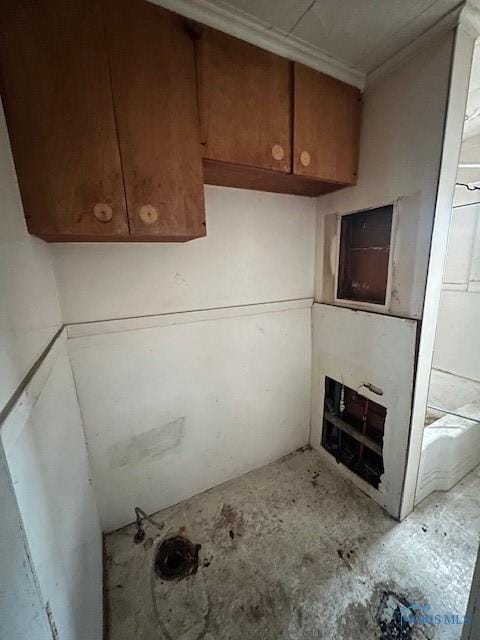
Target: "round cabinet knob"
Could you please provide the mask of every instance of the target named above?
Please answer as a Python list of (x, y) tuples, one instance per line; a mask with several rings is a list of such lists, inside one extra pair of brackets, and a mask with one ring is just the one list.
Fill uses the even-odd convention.
[(285, 153), (284, 155), (284, 150), (282, 146), (278, 144), (275, 144), (272, 148), (272, 155), (275, 160), (279, 161), (283, 160)]
[(139, 214), (140, 218), (144, 224), (151, 224), (155, 223), (158, 219), (158, 213), (156, 209), (153, 205), (143, 205), (140, 209)]
[(108, 204), (104, 203), (98, 203), (94, 205), (93, 213), (96, 219), (101, 222), (105, 223), (111, 221), (113, 217), (113, 210)]
[(311, 162), (311, 157), (309, 152), (307, 151), (302, 151), (300, 155), (300, 160), (301, 164), (305, 167), (309, 166)]

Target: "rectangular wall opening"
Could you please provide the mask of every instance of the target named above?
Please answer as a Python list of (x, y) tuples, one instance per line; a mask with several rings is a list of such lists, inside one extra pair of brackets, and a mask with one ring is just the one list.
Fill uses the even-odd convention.
[(342, 216), (340, 231), (339, 268), (338, 277), (337, 298), (365, 302), (382, 305), (386, 303), (392, 222), (393, 214), (393, 205), (389, 205)]
[(325, 388), (324, 416), (322, 438), (322, 446), (340, 462), (377, 489), (384, 471), (383, 456), (383, 443), (386, 408), (331, 378), (325, 377)]

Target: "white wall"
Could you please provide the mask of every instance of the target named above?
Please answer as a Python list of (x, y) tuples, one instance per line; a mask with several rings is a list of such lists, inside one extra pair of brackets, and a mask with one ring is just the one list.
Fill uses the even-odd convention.
[(207, 236), (184, 244), (161, 243), (147, 244), (54, 244), (55, 267), (62, 303), (64, 323), (129, 317), (312, 297), (315, 232), (315, 199), (219, 187), (206, 186)]
[(448, 244), (442, 281), (442, 290), (456, 290), (474, 292), (480, 292), (480, 207), (478, 203), (453, 208), (450, 222)]
[[(436, 368), (432, 368), (430, 377), (428, 395), (428, 411), (429, 417), (443, 417), (444, 413), (439, 410), (454, 412), (466, 405), (480, 400), (480, 382), (446, 372)], [(458, 413), (464, 413), (463, 410)]]
[(15, 640), (31, 639), (40, 640), (52, 640), (43, 601), (38, 586), (29, 554), (28, 546), (10, 476), (2, 447), (0, 442), (0, 501), (2, 512), (0, 523), (0, 638)]
[[(0, 571), (1, 575), (0, 634), (1, 638), (50, 638), (45, 606), (49, 603), (62, 640), (101, 639), (102, 596), (101, 591), (101, 539), (92, 487), (88, 483), (86, 450), (80, 417), (64, 342), (62, 357), (42, 391), (39, 385), (46, 367), (43, 363), (16, 404), (9, 403), (25, 376), (43, 352), (61, 325), (61, 315), (50, 247), (27, 233), (3, 112), (0, 116), (0, 413), (2, 417), (0, 436), (2, 443), (0, 483), (2, 514), (0, 529)], [(8, 471), (3, 455), (5, 445)], [(13, 493), (10, 476), (16, 489)]]
[(333, 303), (332, 275), (329, 266), (331, 232), (324, 233), (324, 215), (351, 212), (397, 201), (399, 214), (393, 249), (393, 270), (391, 303), (387, 313), (414, 318), (421, 318), (442, 146), (453, 39), (451, 32), (430, 45), (387, 75), (376, 80), (364, 92), (358, 185), (318, 198), (319, 221), (317, 237), (316, 286), (315, 299), (322, 302)]
[[(64, 320), (70, 323), (88, 323), (69, 327), (69, 335), (95, 333), (94, 337), (72, 337), (68, 342), (85, 425), (103, 526), (107, 531), (133, 521), (135, 505), (153, 512), (275, 459), (308, 442), (310, 406), (310, 309), (313, 292), (316, 214), (314, 199), (285, 195), (206, 186), (207, 237), (183, 244), (54, 244), (55, 267), (61, 295)], [(97, 320), (140, 318), (113, 326), (121, 333), (108, 334), (110, 323), (87, 324)], [(302, 309), (281, 306), (278, 312), (278, 301), (304, 300)]]
[[(460, 155), (460, 163), (478, 163), (480, 156), (480, 136), (478, 134), (463, 140)], [(480, 190), (470, 190), (462, 186), (457, 185), (455, 190), (454, 205), (456, 206), (478, 202), (480, 198)], [(480, 186), (480, 167), (472, 168), (462, 168), (458, 167), (457, 182), (465, 184)], [(475, 80), (478, 82), (477, 77), (480, 78), (480, 44), (475, 47), (476, 53), (474, 57), (477, 61), (477, 65), (476, 69), (472, 68), (471, 83)]]
[(49, 247), (43, 242), (31, 236), (27, 233), (3, 112), (0, 108), (0, 411), (34, 362), (40, 355), (61, 324), (60, 309)]
[[(79, 409), (66, 347), (66, 337), (60, 337), (50, 351), (2, 426), (1, 437), (23, 523), (32, 561), (44, 603), (49, 603), (59, 636), (63, 640), (101, 640), (103, 631), (102, 606), (102, 538)], [(17, 609), (17, 617), (23, 613)]]
[[(135, 505), (153, 512), (276, 459), (308, 442), (310, 408), (311, 299), (300, 303), (263, 305), (225, 310), (161, 316), (155, 318), (73, 326), (69, 347), (84, 420), (103, 527), (108, 531), (133, 521)], [(82, 333), (98, 334), (80, 337)]]
[[(0, 413), (28, 371), (60, 326), (60, 311), (50, 252), (44, 243), (28, 235), (25, 224), (3, 112), (0, 105)], [(0, 443), (0, 502), (2, 509), (0, 524), (0, 638), (32, 638), (43, 640), (51, 637), (45, 610), (45, 602), (39, 589), (20, 513), (3, 450)]]
[[(334, 300), (334, 274), (330, 267), (330, 246), (336, 227), (336, 214), (350, 212), (396, 202), (398, 215), (394, 238), (391, 301), (385, 313), (415, 319), (421, 318), (422, 312), (442, 150), (454, 37), (452, 32), (437, 39), (382, 77), (378, 77), (367, 87), (364, 95), (359, 164), (359, 178), (357, 186), (327, 195), (318, 200), (317, 246), (315, 292), (316, 301), (332, 304)], [(395, 477), (395, 482), (382, 486), (383, 499), (390, 513), (399, 516), (401, 495), (395, 458), (400, 460), (404, 469), (406, 450), (406, 439), (401, 445), (387, 430), (396, 428), (394, 422), (386, 424), (385, 443), (392, 443), (395, 449), (388, 450), (384, 480)], [(403, 351), (402, 369), (389, 402), (394, 407), (404, 389), (411, 388), (415, 369), (415, 351)], [(322, 407), (324, 380), (322, 362), (313, 357), (312, 413), (315, 422), (315, 407)], [(396, 337), (391, 318), (379, 316), (382, 340), (395, 345)], [(411, 417), (403, 415), (400, 430), (405, 435)], [(374, 383), (381, 388), (389, 381), (386, 377)], [(317, 323), (318, 314), (314, 311), (314, 336), (318, 329)], [(356, 315), (360, 327), (360, 318), (367, 313), (359, 310)], [(365, 351), (364, 358), (369, 362), (370, 355)], [(342, 309), (336, 311), (340, 320)], [(318, 439), (312, 446), (318, 446)]]
[(450, 226), (448, 247), (438, 315), (437, 331), (435, 340), (433, 367), (465, 378), (480, 382), (480, 333), (479, 329), (480, 309), (480, 204), (453, 207)]
[(435, 368), (472, 380), (480, 381), (480, 334), (479, 330), (480, 310), (480, 291), (475, 292), (444, 290), (441, 296), (435, 344), (433, 364)]

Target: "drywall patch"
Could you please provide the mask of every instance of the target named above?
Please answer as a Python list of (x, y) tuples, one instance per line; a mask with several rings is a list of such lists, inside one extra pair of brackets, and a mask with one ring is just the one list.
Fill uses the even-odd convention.
[(185, 424), (186, 418), (182, 416), (161, 426), (160, 428), (155, 428), (141, 434), (136, 435), (124, 441), (115, 444), (111, 447), (110, 456), (112, 467), (119, 468), (132, 464), (144, 461), (152, 460), (160, 457), (169, 451), (179, 446), (185, 434)]

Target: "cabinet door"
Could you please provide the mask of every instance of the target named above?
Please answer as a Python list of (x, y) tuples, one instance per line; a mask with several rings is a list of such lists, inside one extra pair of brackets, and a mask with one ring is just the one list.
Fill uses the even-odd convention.
[(361, 96), (358, 89), (333, 78), (295, 62), (294, 123), (294, 174), (323, 180), (348, 184), (355, 184), (357, 175), (358, 153), (360, 122)]
[(228, 35), (206, 27), (200, 27), (197, 42), (197, 66), (202, 139), (205, 145), (204, 157), (208, 159), (287, 172), (291, 171), (291, 62), (285, 59)]
[(4, 102), (16, 169), (29, 231), (48, 240), (77, 240), (129, 236), (118, 145), (116, 136), (101, 8), (96, 0), (35, 0), (3, 0), (2, 5), (0, 59)]
[(181, 241), (206, 235), (203, 193), (202, 148), (200, 144), (196, 89), (194, 43), (184, 18), (143, 0), (106, 0), (106, 27), (112, 78), (112, 83), (131, 233), (138, 239), (176, 240)]

